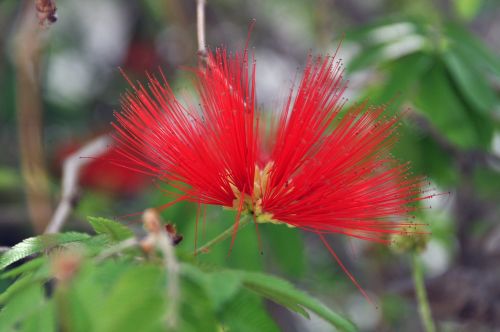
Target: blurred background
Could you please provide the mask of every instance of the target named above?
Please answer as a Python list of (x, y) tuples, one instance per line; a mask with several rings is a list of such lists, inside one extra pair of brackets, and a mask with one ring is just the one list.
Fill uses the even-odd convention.
[[(339, 57), (344, 61), (349, 82), (349, 104), (368, 98), (372, 104), (388, 104), (388, 114), (405, 111), (398, 144), (393, 154), (402, 161), (411, 161), (413, 173), (427, 176), (432, 187), (446, 194), (433, 199), (416, 218), (430, 225), (432, 236), (422, 254), (432, 311), (442, 331), (492, 331), (500, 329), (500, 62), (500, 2), (493, 0), (319, 0), (315, 1), (283, 0), (207, 1), (207, 44), (213, 48), (224, 44), (231, 50), (243, 49), (251, 19), (257, 19), (250, 43), (257, 61), (257, 99), (263, 111), (277, 109), (310, 54), (333, 54), (343, 39)], [(57, 0), (57, 22), (40, 30), (32, 1), (0, 0), (0, 245), (9, 246), (44, 229), (61, 197), (61, 170), (64, 159), (92, 139), (110, 132), (114, 111), (120, 110), (120, 98), (128, 87), (119, 67), (133, 80), (144, 80), (146, 71), (155, 72), (161, 67), (176, 92), (190, 94), (192, 76), (178, 67), (197, 65), (195, 1), (165, 0)], [(390, 248), (331, 235), (331, 244), (352, 273), (379, 305), (371, 306), (349, 280), (315, 236), (284, 227), (263, 225), (260, 229), (265, 253), (261, 256), (254, 228), (241, 230), (232, 255), (227, 257), (228, 243), (201, 258), (209, 263), (252, 270), (263, 270), (280, 275), (314, 295), (329, 306), (347, 314), (364, 331), (420, 331), (408, 256)], [(82, 173), (78, 198), (66, 229), (86, 229), (86, 216), (118, 217), (166, 203), (166, 199), (149, 178), (126, 171), (101, 160), (91, 160)], [(193, 250), (196, 206), (180, 203), (164, 212), (164, 217), (176, 224), (184, 239), (178, 250)], [(283, 331), (330, 331), (320, 319), (306, 320), (269, 302), (266, 307)], [(209, 207), (202, 237), (209, 239), (233, 222), (234, 215)], [(110, 148), (104, 157), (112, 158), (114, 151)]]

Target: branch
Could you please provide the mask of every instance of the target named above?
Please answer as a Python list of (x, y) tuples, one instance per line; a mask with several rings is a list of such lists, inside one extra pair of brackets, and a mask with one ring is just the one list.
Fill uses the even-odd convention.
[[(231, 226), (214, 238), (201, 247), (197, 249), (193, 252), (193, 257), (203, 253), (208, 253), (213, 246), (221, 242), (234, 235), (235, 227), (236, 226), (232, 225)], [(242, 217), (238, 222), (238, 230), (240, 230), (247, 225), (254, 219), (249, 215)]]
[(474, 163), (475, 165), (479, 164), (487, 166), (492, 166), (489, 164), (493, 164), (497, 167), (500, 167), (500, 156), (483, 150), (475, 149), (463, 150), (456, 146), (440, 133), (426, 117), (412, 110), (407, 110), (407, 118), (426, 134), (430, 136), (442, 149), (453, 157), (460, 163), (469, 165), (470, 163)]
[(120, 242), (113, 246), (103, 251), (95, 258), (97, 264), (98, 263), (99, 263), (110, 257), (111, 257), (127, 249), (135, 247), (139, 245), (140, 243), (134, 236), (133, 238), (129, 238), (121, 242)]
[(459, 155), (459, 149), (456, 147), (444, 137), (441, 134), (432, 124), (426, 117), (418, 113), (411, 109), (408, 109), (406, 113), (407, 118), (415, 125), (426, 134), (432, 138), (442, 149), (453, 156)]
[(205, 31), (205, 14), (206, 0), (196, 0), (196, 4), (197, 26), (197, 34), (198, 50), (198, 54), (200, 62), (200, 65), (205, 65), (207, 56), (206, 44)]
[(108, 148), (112, 141), (110, 137), (105, 135), (95, 139), (72, 154), (64, 161), (63, 168), (62, 193), (61, 200), (50, 222), (45, 231), (45, 233), (56, 233), (60, 231), (76, 204), (79, 187), (79, 178), (81, 169), (87, 164), (107, 151)]
[(417, 301), (419, 310), (420, 317), (423, 325), (426, 332), (435, 332), (436, 328), (435, 324), (433, 320), (424, 279), (423, 267), (417, 252), (413, 252), (412, 255), (412, 272)]
[(163, 231), (159, 233), (157, 241), (158, 249), (163, 253), (163, 261), (167, 271), (167, 293), (169, 297), (169, 302), (166, 319), (169, 326), (174, 329), (177, 325), (177, 320), (178, 304), (180, 297), (179, 277), (178, 277), (180, 266), (176, 259), (175, 255), (174, 246), (171, 240), (168, 236), (166, 232)]
[(149, 234), (147, 238), (142, 243), (144, 248), (152, 244), (162, 253), (164, 266), (166, 267), (167, 273), (167, 279), (166, 277), (167, 286), (168, 306), (166, 316), (167, 324), (172, 330), (176, 329), (178, 321), (178, 306), (180, 299), (179, 274), (180, 266), (176, 258), (174, 248), (174, 239), (162, 226), (161, 218), (158, 212), (153, 209), (146, 209), (143, 214), (143, 222)]
[(22, 13), (15, 37), (14, 50), (16, 85), (16, 110), (17, 116), (21, 170), (24, 181), (28, 211), (33, 228), (37, 233), (41, 233), (49, 222), (52, 211), (52, 204), (50, 194), (48, 177), (44, 159), (42, 119), (43, 112), (39, 84), (39, 67), (41, 51), (43, 44), (40, 37), (40, 30), (36, 20), (34, 6), (27, 5)]

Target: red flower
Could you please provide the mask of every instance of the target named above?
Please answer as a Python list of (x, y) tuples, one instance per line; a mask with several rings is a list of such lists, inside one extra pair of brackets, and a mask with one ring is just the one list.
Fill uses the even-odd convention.
[[(362, 104), (343, 112), (345, 101), (342, 97), (345, 87), (342, 65), (333, 57), (310, 57), (297, 90), (292, 88), (280, 114), (259, 113), (256, 107), (255, 84), (255, 63), (249, 63), (247, 53), (228, 55), (226, 49), (218, 49), (215, 54), (209, 52), (207, 69), (195, 69), (200, 107), (182, 105), (174, 95), (165, 78), (162, 83), (150, 76), (148, 89), (140, 84), (124, 100), (122, 113), (116, 115), (117, 140), (121, 143), (121, 152), (127, 165), (147, 172), (175, 186), (182, 194), (178, 199), (204, 204), (220, 205), (253, 215), (256, 222), (281, 223), (318, 233), (325, 245), (324, 233), (340, 233), (370, 241), (387, 242), (387, 234), (401, 233), (404, 227), (412, 224), (407, 221), (413, 202), (421, 199), (421, 179), (409, 176), (408, 164), (399, 164), (388, 154), (396, 139), (395, 134), (399, 118), (385, 118), (383, 106), (372, 108)], [(149, 151), (143, 151), (143, 146), (149, 146)]]

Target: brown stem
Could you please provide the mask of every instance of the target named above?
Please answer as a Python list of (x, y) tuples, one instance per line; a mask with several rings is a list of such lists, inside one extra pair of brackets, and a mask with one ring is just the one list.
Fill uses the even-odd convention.
[(21, 162), (21, 169), (24, 179), (28, 209), (31, 221), (36, 233), (42, 233), (49, 221), (52, 211), (48, 177), (45, 164), (42, 140), (42, 109), (38, 79), (40, 56), (42, 44), (40, 37), (40, 33), (33, 6), (27, 6), (20, 21), (16, 37), (15, 50), (16, 82), (16, 104), (17, 110), (19, 143)]

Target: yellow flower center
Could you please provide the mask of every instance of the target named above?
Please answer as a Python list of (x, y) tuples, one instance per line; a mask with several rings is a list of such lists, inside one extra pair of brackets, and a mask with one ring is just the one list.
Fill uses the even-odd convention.
[(232, 209), (237, 210), (241, 209), (241, 213), (251, 214), (255, 216), (256, 222), (261, 223), (285, 224), (290, 227), (295, 227), (274, 219), (272, 214), (264, 211), (262, 207), (262, 198), (267, 188), (270, 171), (274, 163), (268, 162), (262, 170), (258, 165), (255, 166), (254, 181), (254, 188), (252, 196), (245, 194), (240, 191), (231, 183), (231, 187), (235, 196), (233, 203)]

